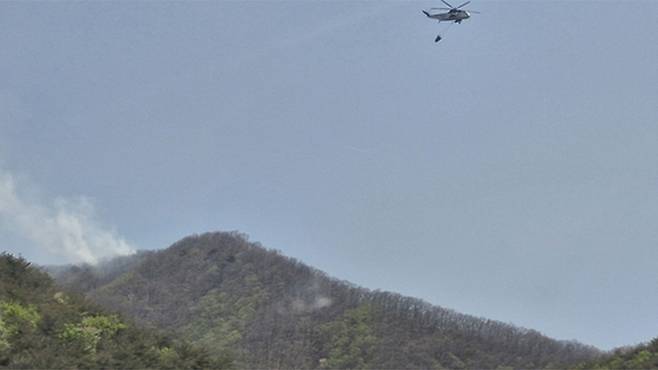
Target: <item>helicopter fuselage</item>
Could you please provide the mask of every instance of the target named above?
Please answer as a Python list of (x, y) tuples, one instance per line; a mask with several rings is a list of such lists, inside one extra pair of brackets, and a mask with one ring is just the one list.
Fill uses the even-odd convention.
[(432, 14), (428, 15), (429, 18), (435, 19), (441, 22), (445, 21), (448, 22), (453, 21), (451, 22), (459, 23), (464, 20), (470, 18), (470, 14), (464, 10), (453, 10), (455, 11), (450, 11), (446, 13)]

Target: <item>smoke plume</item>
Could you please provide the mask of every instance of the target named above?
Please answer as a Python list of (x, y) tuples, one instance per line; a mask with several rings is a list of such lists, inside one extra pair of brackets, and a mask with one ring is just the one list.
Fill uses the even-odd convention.
[(10, 173), (0, 170), (0, 227), (32, 242), (37, 246), (55, 255), (66, 258), (70, 262), (77, 263), (82, 262), (94, 264), (103, 258), (134, 253), (135, 249), (113, 231), (104, 227), (96, 220), (93, 204), (85, 197), (70, 199), (58, 198), (51, 202), (44, 202), (35, 200), (20, 191), (14, 178)]

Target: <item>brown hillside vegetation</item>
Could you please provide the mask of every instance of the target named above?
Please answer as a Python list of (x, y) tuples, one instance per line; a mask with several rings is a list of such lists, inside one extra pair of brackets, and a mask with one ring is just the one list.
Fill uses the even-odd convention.
[(330, 277), (318, 270), (249, 241), (244, 234), (219, 232), (188, 237), (161, 251), (143, 253), (109, 262), (98, 267), (73, 267), (55, 274), (61, 284), (86, 294), (96, 302), (126, 314), (137, 322), (175, 332), (196, 344), (204, 346), (214, 353), (229, 353), (235, 356), (239, 368), (372, 368), (387, 369), (494, 368), (501, 367), (524, 368), (563, 368), (598, 358), (600, 351), (580, 343), (553, 340), (537, 332), (496, 321), (465, 315), (412, 298), (389, 292), (371, 291)]

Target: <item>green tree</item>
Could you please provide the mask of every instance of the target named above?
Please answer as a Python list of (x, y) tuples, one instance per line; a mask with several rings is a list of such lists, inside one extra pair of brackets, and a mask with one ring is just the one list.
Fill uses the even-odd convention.
[(103, 339), (108, 339), (113, 337), (118, 331), (127, 327), (116, 315), (102, 315), (98, 314), (96, 315), (84, 317), (80, 323), (76, 324), (65, 324), (63, 330), (60, 334), (60, 338), (80, 346), (86, 353), (96, 353), (99, 342)]
[(363, 305), (354, 309), (346, 311), (344, 315), (336, 321), (325, 325), (322, 330), (328, 338), (328, 354), (327, 358), (321, 360), (320, 364), (322, 368), (331, 369), (365, 369), (369, 367), (374, 357), (374, 352), (378, 341), (373, 328), (374, 321), (373, 310), (369, 305)]

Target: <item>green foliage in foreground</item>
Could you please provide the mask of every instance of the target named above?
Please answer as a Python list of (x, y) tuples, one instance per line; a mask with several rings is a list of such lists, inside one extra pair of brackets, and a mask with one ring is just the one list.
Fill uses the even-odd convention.
[(49, 276), (33, 267), (23, 259), (4, 254), (0, 256), (0, 368), (25, 369), (43, 369), (47, 368), (86, 369), (104, 368), (143, 369), (153, 368), (162, 369), (210, 369), (229, 368), (232, 362), (226, 357), (214, 358), (206, 351), (183, 343), (179, 343), (152, 332), (138, 328), (116, 315), (107, 313), (78, 296), (61, 291), (55, 286)]
[(626, 369), (630, 370), (641, 369), (658, 369), (658, 338), (654, 338), (649, 344), (643, 345), (630, 349), (621, 349), (614, 351), (612, 355), (605, 357), (599, 361), (583, 364), (577, 367), (576, 370), (587, 370), (591, 369), (602, 370), (609, 370)]
[(101, 339), (108, 338), (113, 338), (119, 330), (128, 328), (116, 315), (109, 316), (101, 315), (90, 316), (84, 317), (81, 322), (76, 324), (70, 323), (64, 325), (64, 330), (59, 334), (59, 338), (81, 348), (84, 353), (96, 354)]

